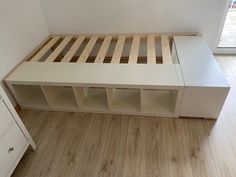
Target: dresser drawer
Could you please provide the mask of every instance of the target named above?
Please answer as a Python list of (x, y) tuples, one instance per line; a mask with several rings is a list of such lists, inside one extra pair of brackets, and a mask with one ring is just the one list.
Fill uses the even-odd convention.
[(4, 136), (0, 141), (0, 177), (2, 177), (6, 176), (6, 175), (14, 163), (21, 152), (27, 144), (27, 140), (18, 126), (17, 123), (14, 123), (9, 129)]
[(0, 101), (0, 138), (2, 134), (14, 119), (9, 111), (3, 101)]

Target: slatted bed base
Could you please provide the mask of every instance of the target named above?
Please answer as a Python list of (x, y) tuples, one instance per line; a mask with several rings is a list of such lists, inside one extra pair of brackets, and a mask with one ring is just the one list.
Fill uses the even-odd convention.
[[(36, 50), (28, 57), (27, 57), (26, 61), (31, 62), (61, 62), (84, 63), (108, 63), (117, 64), (121, 63), (134, 64), (138, 63), (157, 64), (172, 64), (171, 51), (173, 38), (174, 34), (141, 34), (133, 35), (123, 34), (121, 35), (55, 35), (49, 36), (49, 38)], [(187, 33), (181, 35), (196, 35), (193, 33)]]
[(172, 117), (186, 116), (181, 114), (185, 85), (180, 63), (174, 40), (175, 36), (196, 36), (190, 32), (189, 34), (140, 34), (132, 35), (128, 34), (114, 35), (51, 35), (5, 78), (6, 83), (18, 102), (22, 108), (47, 110), (66, 111), (72, 111), (110, 113)]

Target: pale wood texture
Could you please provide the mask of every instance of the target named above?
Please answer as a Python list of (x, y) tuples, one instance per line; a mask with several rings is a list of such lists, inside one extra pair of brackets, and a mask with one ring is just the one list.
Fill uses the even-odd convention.
[(40, 50), (31, 60), (31, 61), (35, 61), (36, 62), (40, 60), (53, 46), (60, 38), (59, 36), (55, 36)]
[(95, 35), (91, 37), (88, 43), (83, 51), (81, 55), (77, 61), (79, 63), (85, 63), (91, 52), (93, 48), (96, 43), (97, 39), (98, 41), (98, 36)]
[(61, 61), (62, 62), (69, 62), (73, 57), (76, 53), (83, 42), (85, 38), (85, 36), (79, 36), (76, 40), (72, 46), (66, 54)]
[(122, 35), (120, 36), (119, 37), (114, 51), (113, 56), (111, 60), (111, 63), (115, 64), (119, 64), (123, 49), (125, 42), (125, 38), (127, 37)]
[[(161, 54), (158, 49), (157, 52), (155, 48), (155, 43), (156, 39), (161, 39), (163, 58), (163, 64), (172, 64), (170, 53), (170, 48), (169, 39), (173, 40), (173, 36), (195, 36), (197, 35), (192, 33), (174, 34), (156, 34), (97, 34), (93, 35), (89, 34), (57, 35), (52, 35), (44, 42), (30, 54), (26, 57), (25, 61), (44, 62), (50, 62), (54, 61), (59, 62), (75, 62), (75, 58), (78, 58), (77, 63), (84, 63), (88, 60), (89, 63), (103, 63), (106, 58), (107, 53), (109, 53), (109, 59), (112, 55), (111, 63), (117, 64), (122, 63), (127, 56), (129, 61), (124, 63), (138, 63), (137, 62), (139, 55), (140, 40), (146, 38), (147, 52), (148, 63), (153, 63), (160, 64), (160, 62), (156, 63), (157, 56)], [(130, 54), (126, 56), (122, 56), (123, 48), (126, 47), (125, 43), (126, 39), (132, 40)], [(93, 48), (102, 40), (100, 39), (104, 39), (100, 48), (97, 54), (93, 53)], [(112, 39), (117, 39), (116, 45), (114, 51), (110, 51), (109, 48), (113, 43)], [(81, 48), (81, 52), (80, 48), (83, 43), (86, 37), (89, 40), (85, 48)], [(71, 47), (67, 47), (68, 43), (73, 43)], [(81, 55), (77, 54), (78, 49), (80, 51)], [(110, 52), (114, 52), (111, 55)], [(106, 60), (105, 63), (109, 63)], [(96, 58), (93, 60), (91, 59)], [(122, 62), (119, 61), (122, 60)]]
[(74, 36), (69, 36), (65, 37), (61, 43), (57, 47), (49, 56), (45, 61), (48, 62), (53, 62), (60, 54), (63, 50), (73, 37)]
[(134, 36), (131, 47), (131, 49), (128, 63), (135, 63), (133, 64), (137, 63), (139, 51), (140, 40), (140, 36)]
[(155, 36), (150, 35), (150, 36), (147, 37), (147, 63), (150, 64), (155, 64), (156, 62), (156, 55), (155, 40)]
[(106, 36), (100, 49), (98, 53), (94, 62), (95, 63), (103, 63), (104, 59), (105, 58), (110, 44), (112, 39), (112, 36)]
[(47, 177), (73, 177), (77, 176), (90, 177), (129, 177), (133, 176), (138, 177), (152, 177), (156, 176), (161, 177), (235, 177), (236, 173), (236, 143), (235, 139), (236, 131), (236, 57), (217, 57), (217, 60), (232, 87), (220, 117), (217, 122), (213, 120), (191, 119), (169, 119), (134, 116), (118, 115), (55, 112), (23, 110), (21, 116), (26, 126), (33, 136), (38, 146), (37, 151), (33, 152), (29, 150), (18, 166), (12, 177), (36, 177), (40, 176)]
[(163, 64), (172, 64), (171, 52), (170, 49), (169, 36), (163, 35), (161, 37), (162, 50), (162, 54)]

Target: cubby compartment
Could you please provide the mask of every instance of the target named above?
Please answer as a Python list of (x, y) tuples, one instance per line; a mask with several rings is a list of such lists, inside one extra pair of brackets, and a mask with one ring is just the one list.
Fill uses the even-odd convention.
[(69, 108), (73, 109), (77, 108), (77, 104), (76, 102), (75, 95), (74, 95), (72, 87), (68, 86), (43, 86), (43, 89), (47, 100), (50, 106), (56, 108)]
[(176, 106), (178, 91), (176, 90), (148, 90), (144, 89), (142, 90), (141, 91), (141, 111), (144, 113), (148, 113), (160, 115), (171, 115), (175, 114), (175, 110)]
[(109, 104), (109, 106), (112, 111), (119, 112), (128, 112), (135, 113), (140, 112), (140, 90), (138, 89), (133, 89), (119, 88), (113, 89), (115, 88), (109, 88), (107, 89)]
[(74, 90), (77, 100), (78, 103), (81, 110), (88, 110), (103, 111), (107, 111), (108, 109), (108, 104), (107, 100), (106, 89), (105, 88), (93, 87), (87, 88), (75, 87)]
[(43, 93), (41, 86), (37, 85), (12, 85), (13, 88), (17, 96), (17, 99), (21, 105), (21, 106), (26, 107), (46, 108), (48, 108), (48, 105)]

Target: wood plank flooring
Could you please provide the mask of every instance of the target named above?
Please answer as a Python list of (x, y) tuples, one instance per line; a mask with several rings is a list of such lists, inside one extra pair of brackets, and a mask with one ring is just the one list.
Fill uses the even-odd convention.
[(35, 152), (29, 149), (23, 158), (12, 176), (15, 177), (236, 177), (236, 57), (223, 57), (218, 56), (217, 60), (232, 87), (222, 112), (218, 121), (211, 120), (191, 119), (176, 119), (164, 118), (142, 117), (120, 115), (100, 114), (54, 112), (23, 110), (21, 116), (26, 126), (30, 132), (38, 147)]

